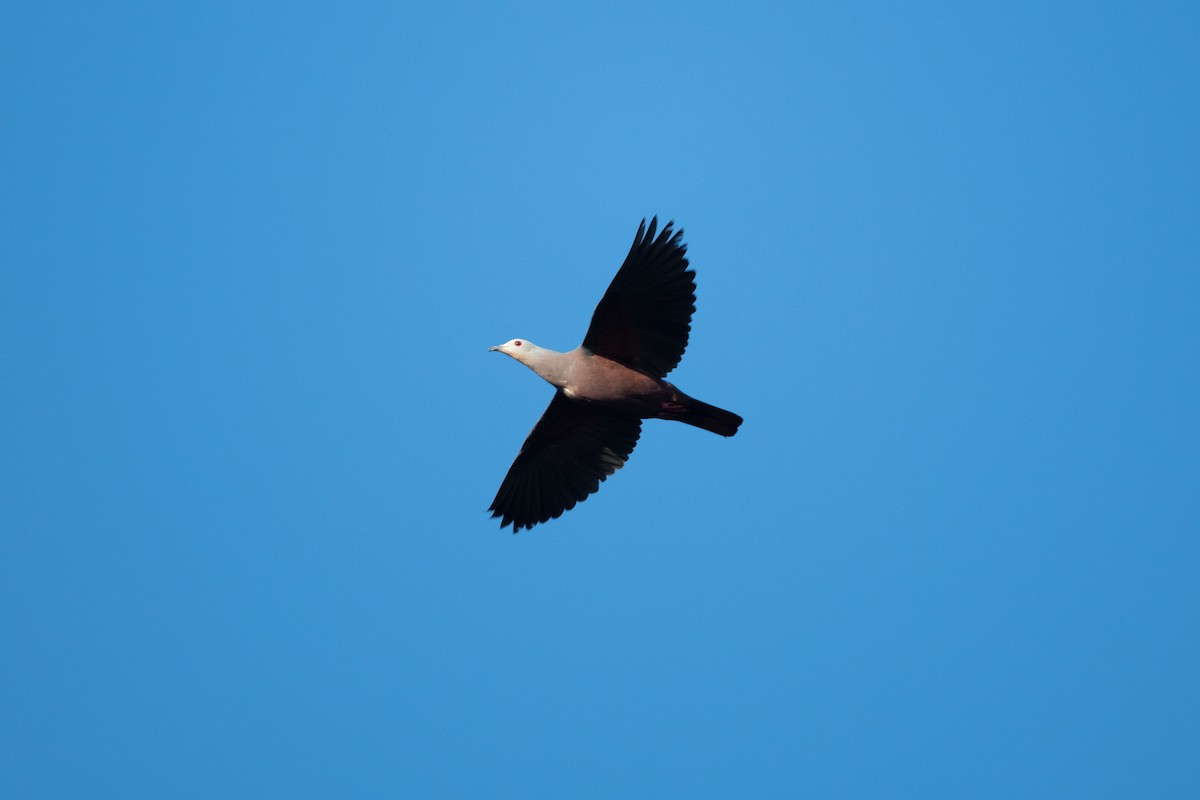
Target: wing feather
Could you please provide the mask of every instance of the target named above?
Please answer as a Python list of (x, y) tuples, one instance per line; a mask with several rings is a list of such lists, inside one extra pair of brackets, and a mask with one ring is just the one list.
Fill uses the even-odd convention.
[(490, 508), (492, 516), (501, 518), (501, 527), (513, 526), (514, 533), (557, 517), (598, 490), (600, 483), (627, 462), (640, 436), (641, 423), (638, 419), (614, 415), (597, 408), (570, 400), (560, 393), (556, 393), (545, 413), (528, 436), (502, 483)]
[(655, 216), (647, 227), (643, 219), (627, 256), (594, 312), (583, 346), (594, 353), (619, 362), (653, 377), (662, 378), (677, 365), (687, 346), (692, 315), (695, 309), (695, 273), (689, 269), (682, 229), (675, 229), (669, 221), (656, 236), (657, 220)]

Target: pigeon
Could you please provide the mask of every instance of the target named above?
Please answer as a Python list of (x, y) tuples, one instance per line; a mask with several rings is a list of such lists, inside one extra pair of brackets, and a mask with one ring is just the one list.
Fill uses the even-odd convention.
[(557, 517), (598, 490), (600, 483), (624, 465), (640, 438), (642, 420), (653, 418), (679, 421), (727, 437), (734, 436), (743, 420), (739, 415), (694, 399), (663, 378), (677, 365), (686, 348), (695, 306), (695, 272), (690, 270), (682, 231), (671, 220), (656, 236), (657, 216), (647, 226), (643, 218), (627, 256), (594, 312), (582, 345), (566, 353), (539, 347), (527, 339), (513, 339), (488, 350), (504, 353), (531, 369), (557, 389), (550, 404), (525, 441), (488, 509), (515, 533)]

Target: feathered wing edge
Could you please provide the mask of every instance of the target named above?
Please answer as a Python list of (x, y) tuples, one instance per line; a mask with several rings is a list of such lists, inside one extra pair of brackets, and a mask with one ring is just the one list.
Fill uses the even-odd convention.
[(582, 345), (590, 351), (661, 379), (677, 365), (686, 348), (690, 334), (691, 317), (695, 310), (695, 272), (689, 269), (682, 229), (675, 229), (671, 220), (657, 233), (657, 217), (653, 217), (648, 226), (643, 218), (627, 256), (595, 310)]
[(570, 400), (557, 392), (546, 411), (530, 433), (504, 479), (489, 509), (493, 518), (501, 517), (501, 528), (512, 525), (514, 533), (559, 516), (598, 490), (601, 482), (625, 464), (640, 438), (641, 423), (639, 419), (613, 415)]

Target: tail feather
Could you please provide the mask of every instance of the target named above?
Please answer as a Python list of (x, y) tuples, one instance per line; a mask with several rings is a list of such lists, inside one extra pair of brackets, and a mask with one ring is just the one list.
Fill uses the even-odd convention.
[(723, 436), (729, 437), (734, 435), (743, 421), (742, 417), (734, 413), (691, 398), (682, 413), (674, 418), (680, 421)]

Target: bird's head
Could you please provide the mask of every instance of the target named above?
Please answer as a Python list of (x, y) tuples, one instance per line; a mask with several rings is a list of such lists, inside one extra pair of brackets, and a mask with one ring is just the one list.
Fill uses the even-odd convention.
[(489, 351), (498, 351), (506, 354), (519, 361), (524, 362), (527, 356), (540, 348), (529, 341), (525, 339), (513, 339), (505, 343), (497, 346), (489, 347)]

